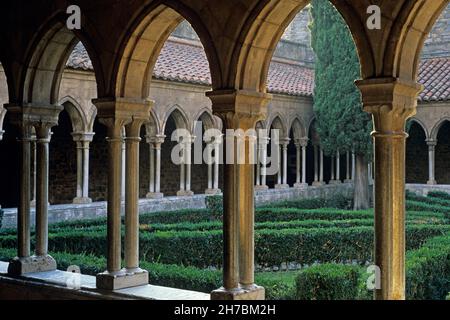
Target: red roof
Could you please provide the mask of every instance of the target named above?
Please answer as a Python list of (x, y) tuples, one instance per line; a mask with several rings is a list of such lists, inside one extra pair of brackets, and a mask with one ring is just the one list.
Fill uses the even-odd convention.
[(434, 58), (432, 59), (423, 60), (420, 65), (419, 74), (419, 82), (424, 85), (424, 89), (420, 95), (419, 100), (424, 101), (441, 101), (450, 100), (450, 58)]
[[(155, 66), (153, 77), (158, 79), (211, 86), (211, 80), (208, 61), (202, 46), (169, 40), (164, 46)], [(268, 92), (298, 96), (312, 96), (314, 87), (314, 70), (294, 63), (276, 61), (272, 61), (269, 71), (268, 80)], [(422, 101), (439, 101), (450, 100), (450, 58), (433, 58), (422, 61), (420, 66), (419, 81), (425, 88), (418, 99)], [(69, 59), (67, 66), (71, 68), (87, 70), (92, 70), (92, 64), (84, 48), (81, 43), (76, 46)]]

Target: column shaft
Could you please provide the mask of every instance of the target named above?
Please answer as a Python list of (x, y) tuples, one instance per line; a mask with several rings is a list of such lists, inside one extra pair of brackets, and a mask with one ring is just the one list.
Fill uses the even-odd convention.
[(306, 146), (302, 146), (302, 183), (305, 184), (306, 184)]
[(324, 176), (323, 173), (324, 166), (323, 159), (323, 150), (324, 149), (320, 148), (320, 165), (319, 182), (322, 183), (323, 181)]
[(300, 145), (296, 145), (296, 183), (299, 184), (301, 180), (300, 172), (301, 168), (301, 149)]
[(150, 193), (154, 193), (155, 191), (155, 154), (154, 145), (155, 144), (151, 143), (149, 145), (149, 170), (149, 191)]
[(77, 182), (76, 197), (80, 199), (83, 195), (83, 152), (82, 143), (80, 142), (76, 142), (77, 148), (76, 146), (77, 156)]
[(86, 199), (90, 198), (89, 197), (89, 143), (90, 142), (86, 141), (82, 143), (84, 144), (83, 148), (83, 168), (82, 181), (83, 179), (82, 196)]
[(340, 155), (339, 151), (337, 151), (336, 160), (336, 181), (339, 182), (340, 182), (341, 178), (340, 171)]
[(156, 149), (156, 165), (155, 170), (156, 168), (155, 185), (155, 191), (156, 193), (160, 193), (160, 184), (161, 166), (161, 144), (157, 144)]
[(283, 184), (286, 185), (287, 185), (287, 146), (288, 148), (287, 144), (283, 144), (282, 148), (283, 152)]
[(49, 153), (50, 131), (50, 127), (43, 126), (41, 127), (36, 127), (37, 139), (37, 173), (36, 177), (37, 181), (36, 217), (36, 247), (35, 251), (37, 256), (45, 256), (48, 252), (48, 183)]
[(18, 257), (21, 258), (30, 257), (30, 194), (31, 158), (31, 127), (26, 124), (22, 124), (21, 131), (20, 146), (21, 144), (20, 163), (21, 167), (20, 174), (20, 200), (18, 208), (17, 231), (18, 229)]

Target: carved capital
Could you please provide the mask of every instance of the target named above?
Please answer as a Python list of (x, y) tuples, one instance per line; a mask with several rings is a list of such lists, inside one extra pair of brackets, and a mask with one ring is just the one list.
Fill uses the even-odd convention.
[(246, 130), (255, 128), (257, 122), (266, 118), (267, 112), (267, 106), (273, 97), (269, 94), (261, 93), (255, 91), (237, 90), (217, 90), (208, 92), (205, 94), (212, 100), (212, 105), (213, 113), (221, 118), (224, 124), (224, 129), (239, 129)]
[(402, 80), (397, 78), (374, 78), (376, 79), (361, 80), (356, 82), (362, 94), (362, 99), (365, 111), (371, 113), (373, 116), (375, 131), (380, 134), (403, 134), (406, 120), (416, 113), (417, 97), (423, 87), (419, 84)]
[(305, 138), (296, 139), (295, 142), (297, 144), (302, 147), (307, 147), (309, 140), (307, 137), (303, 137)]
[(74, 142), (92, 142), (93, 138), (95, 134), (94, 132), (74, 132), (72, 133), (71, 133)]
[(45, 130), (50, 128), (58, 124), (59, 113), (63, 110), (62, 106), (56, 104), (52, 105), (47, 105), (25, 104), (21, 105), (13, 104), (6, 104), (5, 106), (9, 113), (11, 117), (11, 122), (15, 125), (20, 127), (25, 126), (34, 126), (37, 130), (41, 128)]

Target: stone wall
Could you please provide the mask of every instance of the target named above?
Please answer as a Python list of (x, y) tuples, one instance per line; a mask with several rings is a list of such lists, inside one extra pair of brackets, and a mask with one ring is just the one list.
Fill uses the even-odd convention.
[(447, 7), (442, 14), (434, 26), (430, 34), (425, 43), (422, 53), (423, 58), (428, 58), (441, 56), (444, 57), (450, 57), (450, 7), (448, 4)]
[[(345, 194), (350, 195), (353, 189), (352, 184), (342, 184), (340, 185), (327, 185), (319, 187), (310, 187), (303, 189), (292, 188), (279, 190), (272, 189), (264, 191), (259, 191), (255, 193), (255, 202), (256, 206), (260, 206), (272, 202), (305, 198), (312, 197), (328, 197), (337, 194)], [(68, 221), (106, 217), (106, 201), (80, 205), (71, 204), (65, 205), (52, 205), (49, 207), (48, 218), (49, 223), (54, 223), (64, 221)], [(143, 199), (139, 200), (139, 210), (140, 214), (162, 211), (173, 211), (185, 209), (206, 209), (205, 202), (206, 195), (202, 194), (186, 197), (181, 197), (171, 196), (160, 199)], [(3, 228), (16, 227), (17, 209), (4, 209)], [(35, 210), (31, 209), (31, 222), (33, 226), (35, 222)], [(125, 209), (122, 205), (122, 215)]]

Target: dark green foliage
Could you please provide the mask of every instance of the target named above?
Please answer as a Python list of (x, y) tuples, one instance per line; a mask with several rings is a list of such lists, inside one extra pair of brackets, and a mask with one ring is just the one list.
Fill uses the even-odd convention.
[[(406, 293), (407, 299), (416, 300), (445, 299), (446, 295), (450, 289), (450, 234), (429, 239), (421, 248), (407, 252), (406, 259)], [(300, 299), (325, 299), (329, 300), (342, 299), (371, 299), (374, 294), (366, 289), (366, 282), (368, 275), (365, 267), (357, 267), (349, 265), (329, 264), (325, 264), (311, 267), (300, 273), (297, 279), (296, 296)], [(357, 276), (356, 282), (355, 275)]]
[(314, 110), (316, 114), (316, 128), (321, 140), (321, 145), (327, 155), (335, 155), (338, 147), (342, 151), (354, 150), (356, 154), (367, 156), (371, 154), (371, 142), (370, 133), (372, 129), (371, 117), (362, 110), (360, 93), (354, 82), (356, 79), (360, 78), (360, 66), (355, 45), (352, 39), (351, 34), (343, 19), (330, 2), (326, 0), (313, 0), (311, 12), (313, 20), (311, 26), (312, 46), (316, 54), (316, 61), (315, 68), (316, 74), (314, 96)]
[[(255, 260), (258, 265), (265, 266), (278, 266), (283, 263), (296, 262), (302, 264), (310, 264), (317, 261), (324, 262), (356, 260), (361, 263), (372, 260), (373, 236), (373, 227), (369, 226), (343, 228), (339, 227), (317, 228), (277, 229), (263, 229), (255, 231)], [(222, 263), (222, 231), (218, 230), (208, 231), (155, 232), (157, 233), (142, 232), (140, 236), (140, 258), (145, 261), (169, 264), (179, 264), (203, 268), (212, 266), (220, 267)], [(106, 229), (92, 230), (71, 230), (49, 234), (49, 250), (55, 252), (84, 253), (99, 256), (103, 255), (107, 252)], [(414, 249), (420, 247), (424, 241), (431, 237), (442, 234), (449, 230), (449, 226), (431, 225), (408, 225), (407, 230), (407, 249)], [(16, 246), (16, 237), (12, 235), (0, 236), (0, 247), (12, 248)]]
[(447, 193), (442, 191), (431, 191), (429, 192), (428, 192), (427, 196), (433, 198), (448, 200), (450, 201), (450, 194)]
[(205, 198), (205, 204), (207, 209), (215, 220), (221, 220), (223, 215), (223, 196), (221, 195), (210, 195)]
[(272, 207), (297, 208), (300, 209), (308, 209), (329, 208), (333, 208), (349, 210), (353, 209), (353, 197), (348, 197), (342, 194), (337, 194), (327, 198), (308, 198), (296, 200), (291, 200), (283, 201), (269, 205)]
[(349, 300), (354, 299), (357, 295), (360, 267), (336, 264), (323, 264), (310, 267), (300, 272), (296, 280), (296, 299), (301, 300)]
[(3, 209), (0, 208), (0, 230), (2, 226), (3, 217), (4, 213)]

